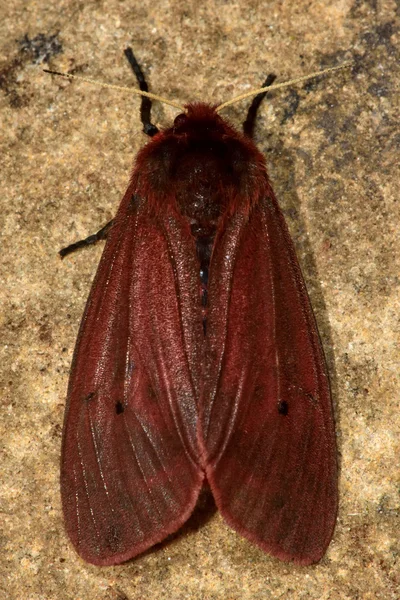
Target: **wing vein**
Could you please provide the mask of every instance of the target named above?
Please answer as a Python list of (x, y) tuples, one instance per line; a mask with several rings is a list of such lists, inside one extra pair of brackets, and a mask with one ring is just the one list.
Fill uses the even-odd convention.
[[(85, 465), (83, 460), (82, 449), (79, 439), (77, 442), (78, 453), (79, 455), (83, 479), (84, 480), (85, 492), (88, 504), (91, 517), (98, 542), (98, 549), (100, 546), (100, 536), (95, 516), (91, 502), (86, 471)], [(82, 538), (79, 538), (80, 543)]]
[(198, 400), (196, 392), (190, 367), (190, 362), (187, 350), (187, 345), (184, 332), (185, 330), (182, 307), (181, 302), (181, 292), (179, 284), (179, 280), (176, 257), (173, 251), (173, 246), (169, 237), (169, 236), (164, 228), (164, 233), (166, 238), (170, 259), (172, 265), (174, 276), (174, 282), (175, 286), (179, 317), (181, 337), (182, 341), (182, 345), (184, 352), (186, 365), (189, 376), (193, 397), (196, 398), (196, 405), (198, 402)]
[(91, 436), (93, 443), (95, 453), (96, 461), (105, 493), (110, 507), (111, 512), (114, 514), (114, 509), (111, 502), (107, 485), (105, 478), (99, 451), (98, 444), (94, 427), (92, 418), (90, 413), (90, 409), (88, 407), (88, 415), (90, 428)]
[[(221, 347), (215, 379), (215, 383), (213, 389), (209, 395), (210, 401), (209, 400), (208, 418), (207, 422), (203, 424), (203, 434), (206, 439), (209, 434), (209, 429), (216, 400), (221, 381), (221, 377), (223, 369), (223, 364), (225, 355), (228, 332), (228, 321), (227, 316), (229, 311), (231, 300), (233, 277), (230, 277), (226, 292), (227, 301), (224, 305), (223, 323), (224, 322), (223, 328), (224, 330), (221, 335)], [(237, 230), (234, 234), (229, 236), (230, 243), (225, 250), (223, 263), (224, 267), (220, 271), (228, 271), (233, 273), (234, 267), (238, 253), (241, 238), (237, 236)], [(240, 221), (238, 217), (236, 221)], [(232, 266), (229, 268), (230, 262)]]
[[(125, 419), (124, 418), (124, 423), (127, 433), (130, 444), (136, 463), (141, 473), (143, 480), (145, 484), (150, 498), (153, 505), (160, 518), (162, 516), (153, 495), (153, 493), (147, 477), (143, 468), (139, 457), (139, 453), (137, 452), (136, 447)], [(137, 419), (137, 416), (133, 409), (132, 412)], [(140, 528), (142, 533), (143, 533), (142, 527)], [(163, 521), (161, 519), (159, 522)]]

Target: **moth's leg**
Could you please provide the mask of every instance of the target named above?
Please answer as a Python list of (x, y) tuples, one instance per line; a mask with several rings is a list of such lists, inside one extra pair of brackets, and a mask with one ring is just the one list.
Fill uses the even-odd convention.
[[(266, 91), (255, 96), (248, 110), (247, 117), (243, 124), (243, 131), (245, 135), (251, 138), (253, 137), (254, 128), (257, 111), (262, 101), (268, 92)], [(269, 86), (273, 83), (276, 78), (275, 74), (269, 74), (264, 82), (261, 87), (265, 87)]]
[(63, 258), (69, 254), (74, 252), (79, 249), (94, 244), (100, 240), (106, 239), (107, 235), (113, 224), (114, 220), (114, 218), (110, 221), (96, 233), (91, 235), (84, 239), (76, 242), (64, 248), (59, 251), (59, 255)]
[[(150, 98), (142, 96), (141, 101), (140, 115), (143, 126), (144, 133), (152, 137), (160, 131), (155, 125), (151, 123), (151, 112), (152, 102)], [(124, 50), (124, 53), (135, 75), (139, 85), (140, 90), (148, 92), (148, 86), (141, 68), (134, 55), (132, 49), (129, 47)]]

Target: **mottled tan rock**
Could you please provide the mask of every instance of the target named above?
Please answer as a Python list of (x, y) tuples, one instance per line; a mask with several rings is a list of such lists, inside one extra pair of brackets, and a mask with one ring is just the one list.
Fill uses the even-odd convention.
[[(0, 498), (0, 600), (51, 600), (172, 599), (232, 600), (301, 599), (399, 599), (400, 556), (399, 291), (399, 10), (394, 1), (290, 2), (223, 1), (185, 2), (178, 1), (30, 2), (12, 0), (0, 6), (1, 189), (0, 324), (1, 329)], [(101, 253), (100, 245), (60, 262), (57, 249), (98, 229), (113, 216), (127, 184), (135, 153), (146, 140), (141, 132), (138, 98), (42, 75), (40, 66), (68, 70), (121, 85), (135, 85), (122, 53), (128, 44), (133, 46), (153, 91), (182, 102), (197, 99), (219, 102), (259, 85), (269, 71), (284, 80), (353, 58), (357, 68), (271, 95), (261, 108), (256, 133), (257, 142), (266, 155), (275, 192), (288, 219), (316, 313), (332, 379), (340, 456), (340, 511), (334, 539), (321, 564), (301, 569), (268, 557), (228, 528), (217, 514), (195, 516), (179, 536), (124, 566), (100, 569), (81, 562), (65, 536), (60, 509), (58, 474), (62, 420), (70, 361), (84, 303)], [(168, 106), (154, 105), (155, 122), (166, 125), (176, 113)], [(238, 126), (243, 121), (248, 101), (230, 108), (225, 114)]]

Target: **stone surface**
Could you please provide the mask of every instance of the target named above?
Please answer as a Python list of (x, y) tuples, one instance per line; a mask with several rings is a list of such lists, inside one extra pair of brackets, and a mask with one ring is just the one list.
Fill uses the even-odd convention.
[[(24, 600), (200, 599), (204, 600), (309, 599), (398, 599), (400, 586), (399, 283), (399, 8), (395, 1), (353, 0), (285, 3), (256, 1), (154, 2), (60, 0), (56, 3), (13, 0), (0, 6), (1, 233), (0, 278), (1, 329), (0, 498), (0, 598)], [(195, 520), (171, 541), (127, 564), (113, 568), (97, 568), (81, 562), (65, 536), (60, 509), (58, 477), (61, 431), (68, 373), (81, 314), (101, 252), (101, 244), (60, 262), (56, 250), (95, 231), (113, 216), (127, 184), (134, 155), (146, 140), (140, 129), (137, 97), (43, 75), (40, 67), (67, 70), (120, 85), (135, 85), (123, 56), (124, 47), (132, 45), (154, 92), (182, 102), (192, 100), (223, 101), (259, 85), (269, 72), (276, 73), (281, 81), (353, 58), (356, 68), (275, 93), (261, 107), (255, 140), (266, 155), (274, 189), (288, 220), (311, 296), (328, 361), (335, 405), (340, 459), (340, 510), (335, 535), (327, 554), (319, 565), (302, 569), (268, 557), (228, 528), (217, 514)], [(154, 105), (155, 122), (166, 126), (176, 113), (170, 106)], [(239, 126), (244, 117), (248, 101), (226, 110), (226, 116)]]

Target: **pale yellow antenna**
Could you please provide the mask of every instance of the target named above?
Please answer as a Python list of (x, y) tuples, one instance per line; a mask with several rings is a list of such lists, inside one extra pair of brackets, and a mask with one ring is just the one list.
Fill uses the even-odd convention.
[(349, 68), (355, 64), (352, 62), (347, 62), (338, 66), (329, 68), (316, 72), (310, 74), (299, 78), (294, 79), (281, 83), (257, 89), (252, 90), (234, 98), (216, 107), (217, 112), (227, 107), (242, 100), (259, 94), (265, 92), (283, 88), (289, 86), (314, 78), (318, 76), (333, 72), (342, 69)]
[[(340, 65), (315, 72), (305, 76), (269, 86), (251, 90), (220, 105), (215, 110), (218, 112), (227, 107), (244, 99), (263, 93), (297, 84), (311, 79), (315, 77), (353, 66), (354, 62), (347, 62)], [(185, 108), (177, 103), (165, 98), (149, 92), (143, 91), (137, 88), (125, 87), (109, 84), (67, 73), (43, 69), (44, 72), (64, 77), (70, 79), (74, 79), (102, 87), (131, 93), (149, 98), (167, 104), (185, 112)]]
[(185, 112), (185, 108), (177, 103), (160, 96), (135, 88), (127, 87), (123, 87), (115, 85), (105, 83), (75, 75), (67, 73), (43, 69), (44, 72), (64, 77), (66, 78), (79, 80), (88, 83), (102, 87), (117, 90), (131, 93), (146, 97), (151, 99), (156, 100), (174, 107), (179, 109), (183, 112)]

